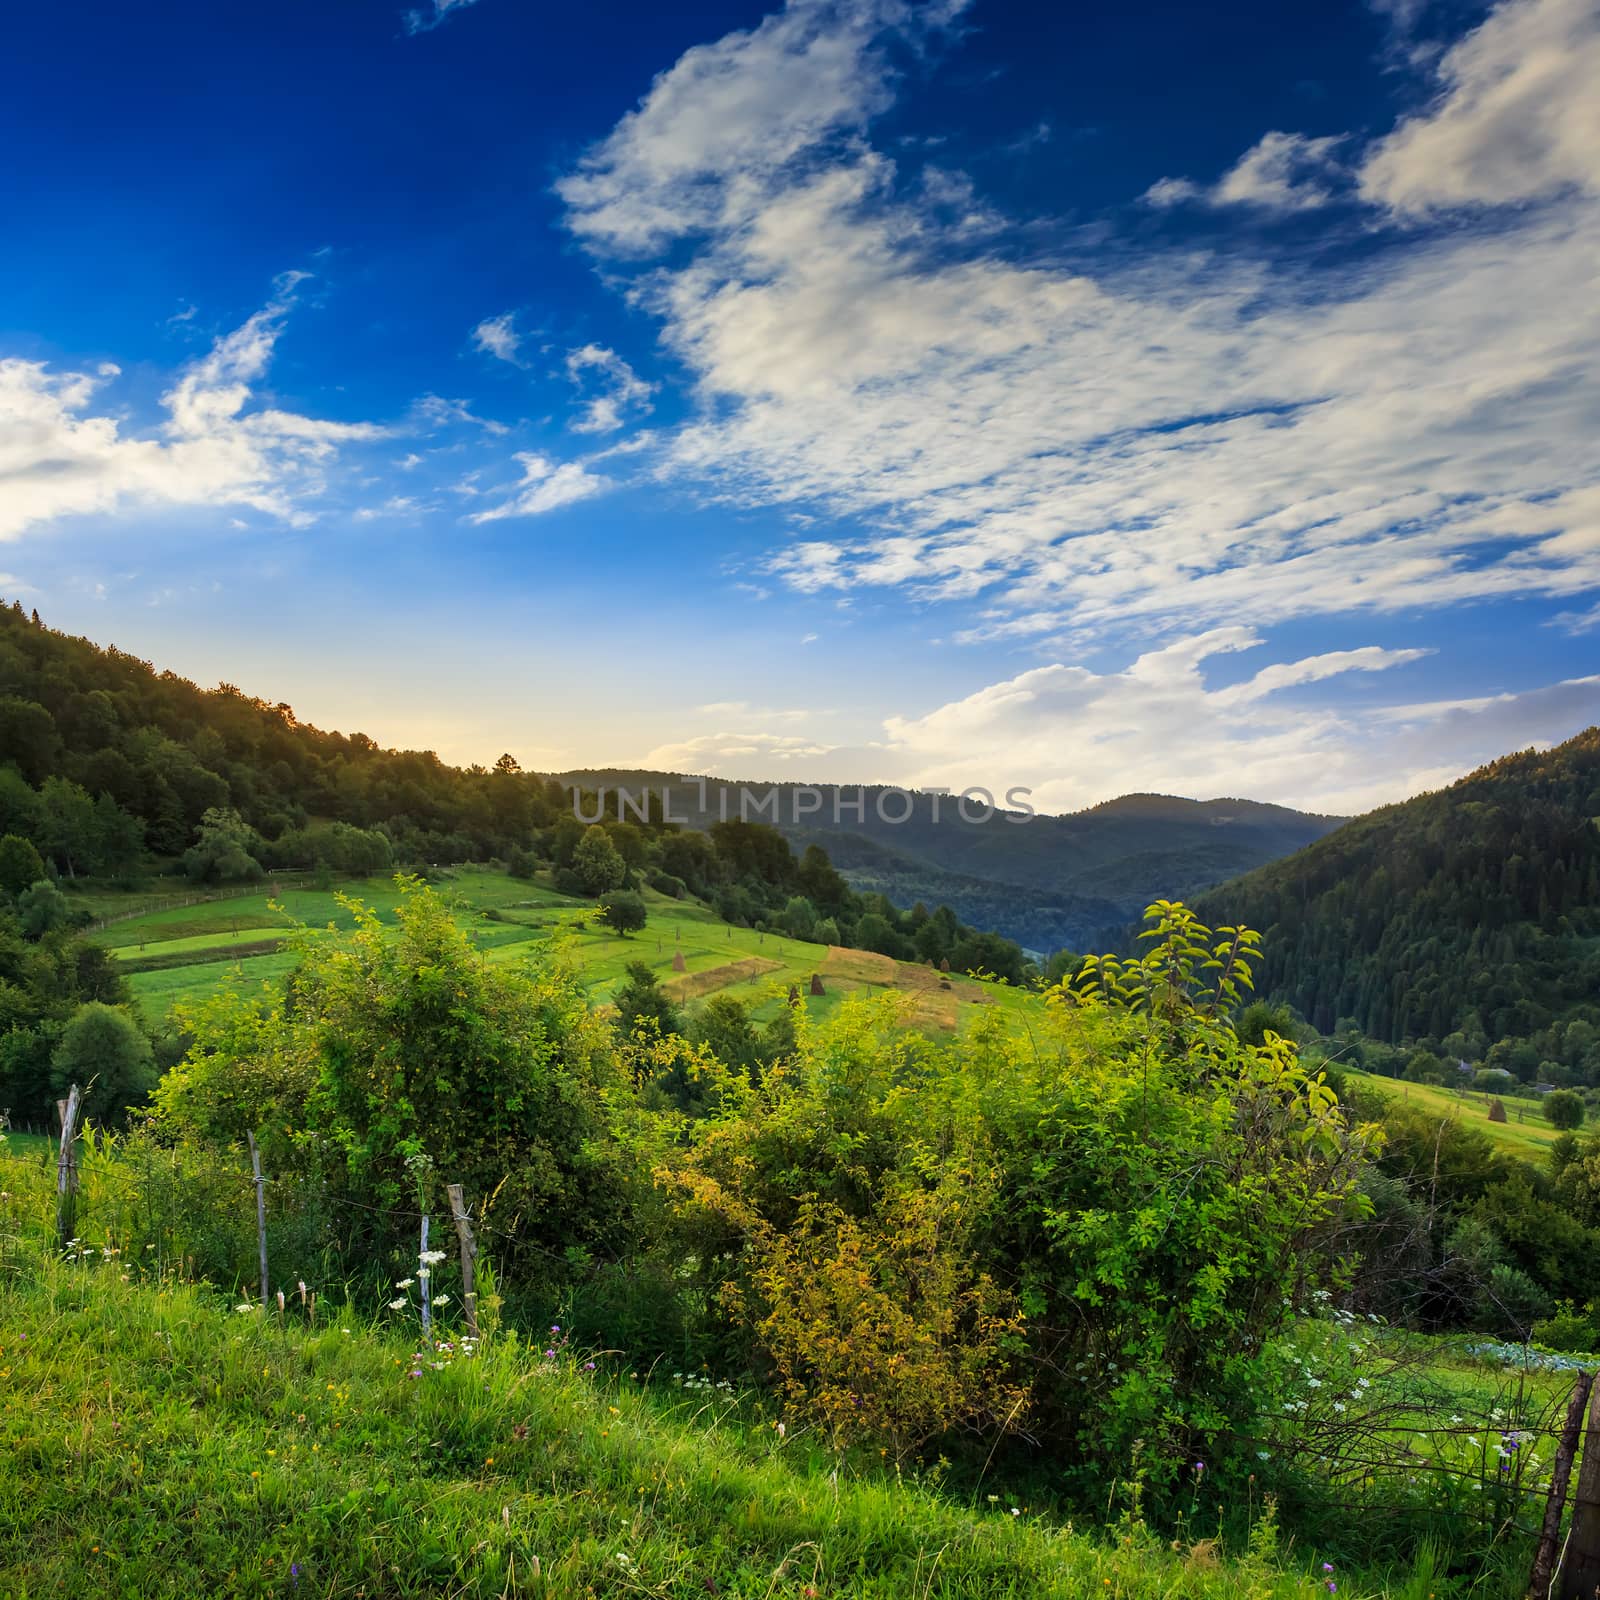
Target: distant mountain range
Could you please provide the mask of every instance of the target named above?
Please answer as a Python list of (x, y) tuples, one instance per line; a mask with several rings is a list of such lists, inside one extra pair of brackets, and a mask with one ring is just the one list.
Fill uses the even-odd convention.
[(560, 782), (610, 790), (669, 797), (671, 814), (699, 827), (744, 813), (748, 820), (774, 822), (797, 848), (820, 843), (854, 888), (883, 893), (898, 904), (947, 902), (964, 921), (1002, 933), (1034, 951), (1086, 950), (1112, 937), (1156, 897), (1188, 897), (1299, 849), (1338, 827), (1343, 819), (1243, 799), (1196, 800), (1148, 794), (1125, 795), (1077, 813), (1021, 819), (1016, 812), (983, 816), (975, 804), (965, 817), (952, 798), (871, 786), (771, 784), (637, 769), (584, 768), (557, 775)]

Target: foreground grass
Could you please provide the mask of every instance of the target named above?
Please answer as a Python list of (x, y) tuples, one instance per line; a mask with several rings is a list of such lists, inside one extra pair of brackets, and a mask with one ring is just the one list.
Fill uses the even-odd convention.
[(230, 1312), (203, 1291), (179, 1284), (130, 1282), (121, 1261), (18, 1260), (13, 1251), (0, 1293), (0, 1593), (20, 1600), (39, 1595), (589, 1596), (908, 1597), (1269, 1597), (1321, 1593), (1310, 1576), (1278, 1570), (1265, 1556), (1228, 1565), (1206, 1545), (1174, 1548), (1136, 1531), (1100, 1542), (1036, 1520), (1004, 1499), (974, 1507), (886, 1476), (853, 1476), (817, 1450), (741, 1413), (738, 1400), (701, 1394), (666, 1401), (622, 1367), (496, 1338), (470, 1359), (444, 1351), (440, 1368), (414, 1360), (415, 1346), (344, 1317), (319, 1328)]

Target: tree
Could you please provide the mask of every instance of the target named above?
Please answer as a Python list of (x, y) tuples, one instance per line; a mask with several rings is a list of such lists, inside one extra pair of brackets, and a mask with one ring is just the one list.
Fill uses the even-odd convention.
[(708, 999), (695, 1018), (691, 1030), (691, 1038), (707, 1047), (723, 1064), (749, 1071), (760, 1064), (760, 1039), (744, 1005), (733, 995), (719, 994)]
[(1544, 1102), (1544, 1114), (1551, 1125), (1561, 1130), (1570, 1131), (1581, 1127), (1584, 1120), (1585, 1109), (1583, 1099), (1572, 1090), (1562, 1089), (1549, 1093)]
[(18, 920), (26, 937), (35, 941), (68, 926), (71, 920), (71, 908), (66, 898), (56, 886), (46, 879), (32, 885), (19, 896), (16, 903)]
[(573, 871), (587, 894), (598, 896), (621, 886), (627, 874), (626, 863), (613, 844), (606, 830), (597, 824), (587, 828), (574, 853), (572, 864)]
[(157, 1081), (151, 1043), (123, 1010), (97, 1002), (84, 1004), (66, 1025), (52, 1060), (52, 1079), (58, 1095), (65, 1095), (73, 1082), (83, 1085), (85, 1116), (102, 1125), (121, 1124), (128, 1108), (143, 1102)]
[(16, 897), (33, 884), (45, 878), (45, 866), (37, 851), (29, 841), (14, 834), (7, 834), (0, 838), (0, 895)]
[(102, 791), (95, 802), (93, 837), (95, 870), (103, 874), (115, 875), (132, 872), (138, 866), (144, 848), (144, 829), (142, 823), (118, 804), (110, 793)]
[(635, 892), (618, 890), (603, 895), (600, 900), (600, 921), (615, 931), (620, 938), (644, 928), (647, 920), (647, 911), (642, 897)]
[(13, 696), (2, 696), (0, 700), (0, 748), (7, 760), (14, 762), (24, 779), (33, 784), (41, 784), (51, 771), (59, 752), (60, 740), (54, 719), (44, 706)]
[(51, 776), (45, 782), (40, 793), (43, 811), (42, 827), (46, 849), (59, 868), (73, 878), (79, 869), (92, 870), (96, 854), (96, 818), (93, 800), (82, 787), (59, 776)]
[(793, 938), (814, 942), (816, 938), (818, 919), (816, 907), (806, 896), (790, 896), (779, 919), (781, 928)]
[(647, 1031), (652, 1027), (664, 1036), (681, 1032), (681, 1018), (677, 1007), (661, 988), (654, 974), (646, 964), (640, 961), (630, 961), (626, 967), (627, 981), (613, 996), (617, 1030), (625, 1038), (632, 1038), (644, 1023)]
[(264, 875), (259, 859), (264, 847), (259, 835), (245, 823), (236, 809), (212, 807), (203, 814), (198, 841), (183, 856), (184, 871), (192, 880), (211, 883), (259, 881)]

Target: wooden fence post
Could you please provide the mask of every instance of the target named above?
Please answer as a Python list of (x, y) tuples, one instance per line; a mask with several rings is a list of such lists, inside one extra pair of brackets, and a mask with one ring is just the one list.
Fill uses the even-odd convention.
[(1562, 1559), (1557, 1585), (1559, 1600), (1593, 1600), (1600, 1583), (1600, 1382), (1591, 1383), (1586, 1427), (1566, 1551)]
[(76, 1235), (76, 1200), (78, 1185), (78, 1171), (76, 1155), (76, 1126), (80, 1108), (81, 1087), (73, 1082), (66, 1100), (58, 1101), (58, 1110), (61, 1120), (61, 1140), (58, 1158), (57, 1189), (57, 1221), (59, 1246), (63, 1251)]
[[(431, 1326), (431, 1269), (425, 1259), (418, 1262), (423, 1270), (419, 1274), (421, 1305), (421, 1327), (424, 1341), (429, 1337)], [(429, 1247), (429, 1216), (424, 1212), (421, 1217), (420, 1244), (420, 1257), (426, 1258)]]
[(462, 1185), (455, 1183), (446, 1186), (460, 1249), (464, 1311), (470, 1335), (476, 1339), (479, 1335), (475, 1281), (475, 1260), (477, 1248), (464, 1202)]
[(248, 1132), (247, 1137), (251, 1159), (256, 1202), (261, 1301), (264, 1312), (269, 1309), (269, 1295), (270, 1291), (264, 1186), (259, 1148), (253, 1132)]
[(1592, 1373), (1580, 1372), (1577, 1376), (1563, 1425), (1558, 1437), (1543, 1524), (1529, 1587), (1530, 1600), (1548, 1600), (1552, 1582), (1570, 1476), (1594, 1377)]

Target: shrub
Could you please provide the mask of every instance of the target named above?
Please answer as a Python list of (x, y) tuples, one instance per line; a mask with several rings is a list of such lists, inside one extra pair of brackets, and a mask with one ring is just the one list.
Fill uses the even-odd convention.
[(528, 1276), (572, 1247), (611, 1251), (623, 1238), (627, 1209), (604, 1131), (604, 1099), (623, 1083), (606, 1024), (588, 1009), (586, 993), (556, 955), (548, 952), (516, 967), (487, 965), (438, 896), (414, 880), (402, 879), (396, 927), (386, 927), (370, 909), (345, 899), (357, 925), (350, 934), (303, 933), (287, 999), (223, 996), (181, 1018), (195, 1040), (184, 1062), (162, 1082), (158, 1097), (162, 1125), (173, 1135), (223, 1143), (250, 1128), (268, 1133), (279, 1159), (312, 1171), (334, 1154), (343, 1192), (359, 1204), (346, 1225), (388, 1240), (411, 1234), (411, 1218), (391, 1223), (381, 1213), (420, 1209), (414, 1162), (425, 1155), (440, 1181), (461, 1182), (474, 1205), (493, 1195), (497, 1228), (517, 1238), (506, 1250)]
[(1574, 1130), (1582, 1126), (1585, 1114), (1583, 1098), (1573, 1090), (1561, 1089), (1552, 1092), (1545, 1099), (1543, 1108), (1546, 1119), (1555, 1127), (1567, 1131)]
[(1570, 1299), (1559, 1302), (1552, 1316), (1533, 1323), (1532, 1341), (1551, 1350), (1574, 1353), (1588, 1353), (1600, 1348), (1600, 1331), (1597, 1327), (1594, 1302), (1580, 1310)]
[(105, 1125), (120, 1125), (130, 1107), (144, 1102), (156, 1080), (151, 1043), (124, 1011), (95, 1001), (83, 1005), (66, 1025), (52, 1057), (52, 1077), (58, 1096), (65, 1095), (73, 1082), (83, 1086), (83, 1107), (86, 1120)]
[[(1144, 1441), (1151, 1483), (1159, 1485), (1201, 1440), (1213, 1461), (1262, 1405), (1264, 1348), (1295, 1308), (1339, 1270), (1331, 1254), (1338, 1227), (1369, 1204), (1356, 1188), (1364, 1140), (1350, 1132), (1330, 1089), (1302, 1069), (1288, 1040), (1241, 1044), (1227, 1020), (1253, 960), (1254, 936), (1225, 929), (1216, 941), (1182, 906), (1154, 908), (1158, 945), (1143, 962), (1092, 961), (1077, 988), (1054, 990), (1043, 1025), (1021, 1042), (995, 1017), (982, 1017), (962, 1045), (940, 1047), (897, 1029), (893, 1002), (847, 1001), (821, 1029), (798, 1016), (795, 1054), (753, 1086), (731, 1074), (719, 1084), (717, 1109), (660, 1168), (677, 1195), (685, 1258), (710, 1279), (757, 1354), (777, 1369), (794, 1406), (838, 1429), (843, 1407), (899, 1449), (954, 1426), (1000, 1427), (1026, 1388), (1029, 1429), (1092, 1477)], [(921, 1378), (902, 1387), (874, 1363), (922, 1321), (931, 1337), (916, 1348)], [(919, 1227), (937, 1216), (937, 1255), (915, 1267)]]

